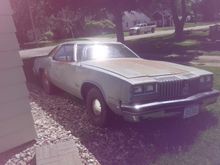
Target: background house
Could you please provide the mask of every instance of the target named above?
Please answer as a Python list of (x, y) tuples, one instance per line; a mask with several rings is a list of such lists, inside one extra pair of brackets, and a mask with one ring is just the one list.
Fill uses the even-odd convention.
[(173, 25), (173, 21), (172, 14), (171, 15), (170, 11), (166, 10), (161, 11), (157, 10), (158, 11), (153, 12), (152, 16), (151, 16), (153, 21), (156, 22), (157, 26), (160, 27), (172, 26)]
[(123, 21), (123, 30), (126, 31), (130, 29), (128, 28), (130, 28), (136, 25), (136, 24), (143, 23), (147, 23), (151, 22), (151, 20), (148, 16), (143, 13), (135, 11), (131, 11), (131, 12), (126, 11), (125, 13), (124, 11), (124, 15), (122, 19)]

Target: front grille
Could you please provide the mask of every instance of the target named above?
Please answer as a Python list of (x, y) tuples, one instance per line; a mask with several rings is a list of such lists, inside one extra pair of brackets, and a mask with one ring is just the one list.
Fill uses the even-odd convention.
[(180, 79), (176, 77), (171, 77), (167, 78), (161, 78), (157, 79), (158, 83), (158, 90), (157, 88), (159, 99), (161, 100), (178, 99), (190, 96), (198, 92), (198, 78), (196, 78), (185, 80)]

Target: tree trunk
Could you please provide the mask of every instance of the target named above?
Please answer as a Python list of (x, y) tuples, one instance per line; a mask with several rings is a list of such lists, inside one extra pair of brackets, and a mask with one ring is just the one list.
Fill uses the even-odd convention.
[(121, 11), (119, 10), (114, 13), (116, 27), (116, 31), (117, 41), (120, 42), (124, 43), (124, 35), (123, 31), (122, 18), (123, 15)]
[(175, 29), (175, 35), (176, 39), (181, 40), (183, 37), (184, 27), (186, 20), (187, 15), (186, 10), (186, 0), (181, 0), (181, 18), (179, 18), (178, 14), (178, 10), (177, 1), (175, 0), (170, 0), (171, 2), (171, 7), (173, 18)]
[(175, 37), (177, 40), (181, 40), (183, 38), (184, 30), (184, 23), (182, 22), (178, 22), (180, 23), (176, 23), (175, 26)]

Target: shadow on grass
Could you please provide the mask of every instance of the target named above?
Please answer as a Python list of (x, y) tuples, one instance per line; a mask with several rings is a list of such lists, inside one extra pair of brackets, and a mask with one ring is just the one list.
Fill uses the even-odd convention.
[[(196, 143), (200, 133), (214, 126), (218, 123), (218, 118), (211, 113), (205, 112), (196, 117), (187, 120), (183, 120), (178, 118), (174, 118), (146, 121), (139, 123), (129, 123), (119, 118), (113, 119), (108, 128), (98, 128), (93, 126), (88, 122), (88, 118), (86, 117), (85, 106), (81, 101), (63, 92), (59, 92), (59, 94), (50, 96), (45, 94), (37, 85), (30, 84), (29, 87), (30, 92), (35, 94), (31, 96), (33, 101), (37, 103), (42, 109), (67, 130), (70, 130), (72, 135), (78, 138), (83, 145), (92, 153), (101, 164), (106, 165), (118, 164), (123, 165), (137, 165), (135, 164), (144, 165), (149, 164), (157, 160), (162, 155), (166, 153), (170, 153), (187, 152), (191, 145)], [(57, 98), (59, 98), (61, 102), (57, 102)], [(34, 85), (35, 90), (31, 90)], [(49, 99), (50, 104), (47, 103)]]
[(148, 38), (139, 39), (126, 42), (126, 45), (136, 52), (138, 54), (143, 58), (157, 60), (163, 60), (175, 62), (187, 62), (191, 61), (197, 57), (206, 54), (204, 55), (208, 55), (211, 53), (215, 51), (220, 51), (220, 42), (215, 42), (210, 40), (209, 37), (208, 30), (198, 30), (196, 31), (186, 31), (182, 40), (180, 41), (175, 40), (175, 38), (173, 34), (164, 36), (159, 36)]

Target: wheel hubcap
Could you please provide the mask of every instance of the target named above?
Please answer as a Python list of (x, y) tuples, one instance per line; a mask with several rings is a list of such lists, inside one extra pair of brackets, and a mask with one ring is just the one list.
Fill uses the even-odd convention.
[(97, 99), (95, 99), (92, 103), (92, 105), (93, 111), (96, 116), (100, 115), (102, 110), (100, 101)]

